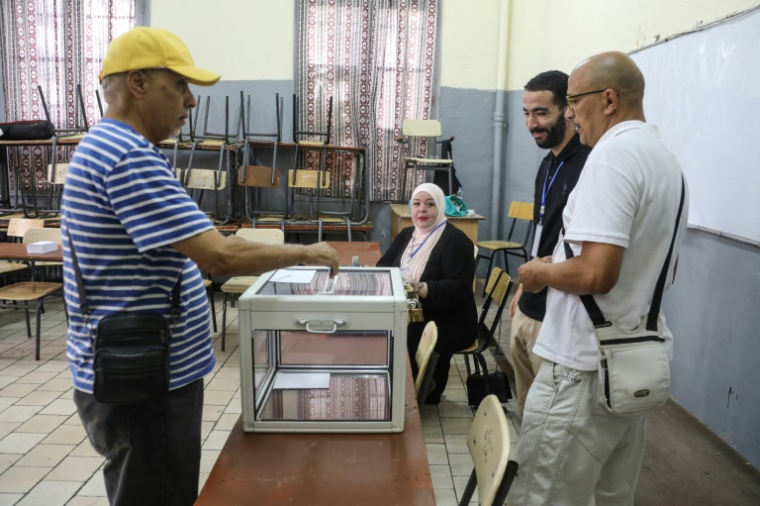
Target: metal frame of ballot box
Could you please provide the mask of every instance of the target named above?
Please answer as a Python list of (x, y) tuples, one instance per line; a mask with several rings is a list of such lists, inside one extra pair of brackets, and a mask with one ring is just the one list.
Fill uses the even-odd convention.
[[(406, 293), (399, 270), (395, 268), (343, 268), (331, 283), (326, 269), (296, 267), (263, 274), (239, 299), (241, 389), (243, 429), (248, 432), (290, 432), (361, 433), (402, 432), (404, 427), (407, 312)], [(290, 375), (312, 378), (329, 375), (329, 383), (316, 387), (283, 386), (278, 381)], [(270, 281), (284, 274), (289, 276), (308, 270), (317, 271), (310, 283), (291, 283)]]

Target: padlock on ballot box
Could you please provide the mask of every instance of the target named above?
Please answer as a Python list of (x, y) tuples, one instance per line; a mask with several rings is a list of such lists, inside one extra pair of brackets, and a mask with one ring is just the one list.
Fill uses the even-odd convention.
[(410, 323), (416, 323), (424, 321), (423, 311), (420, 305), (419, 299), (407, 299), (408, 315), (408, 319)]

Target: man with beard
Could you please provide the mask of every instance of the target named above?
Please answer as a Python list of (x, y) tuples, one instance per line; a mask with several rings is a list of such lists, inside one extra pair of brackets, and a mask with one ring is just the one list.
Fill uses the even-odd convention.
[[(551, 255), (557, 242), (562, 223), (562, 213), (570, 193), (575, 186), (591, 149), (581, 144), (578, 136), (565, 118), (568, 75), (560, 71), (553, 70), (538, 74), (524, 86), (523, 107), (527, 127), (539, 147), (550, 150), (540, 165), (535, 182), (534, 205), (534, 220), (535, 230), (531, 256), (541, 258)], [(523, 293), (523, 287), (521, 283), (510, 305), (511, 332), (510, 341), (510, 351), (515, 371), (516, 392), (521, 413), (527, 394), (540, 365), (541, 358), (533, 354), (532, 350), (546, 311), (546, 289), (538, 293)]]

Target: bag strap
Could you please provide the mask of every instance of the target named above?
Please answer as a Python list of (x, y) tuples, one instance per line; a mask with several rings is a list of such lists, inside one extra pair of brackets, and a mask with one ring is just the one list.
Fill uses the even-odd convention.
[[(67, 227), (67, 234), (69, 241), (69, 248), (71, 252), (72, 262), (74, 269), (80, 304), (80, 311), (89, 319), (91, 315), (91, 311), (87, 303), (84, 287), (83, 277), (78, 262), (73, 240), (70, 232)], [(172, 290), (171, 303), (172, 301), (171, 315), (174, 320), (180, 316), (181, 312), (181, 299), (180, 301), (182, 272), (180, 271), (178, 278)]]
[[(649, 331), (657, 331), (657, 323), (668, 270), (681, 217), (685, 198), (685, 182), (682, 173), (682, 179), (681, 196), (675, 224), (675, 229), (671, 241), (668, 253), (656, 285), (654, 294), (647, 319), (646, 329)], [(595, 328), (608, 327), (612, 324), (606, 320), (600, 308), (591, 294), (588, 294), (579, 296)], [(574, 255), (567, 241), (564, 241), (565, 230), (563, 226), (562, 231), (564, 247), (567, 259), (573, 258)]]

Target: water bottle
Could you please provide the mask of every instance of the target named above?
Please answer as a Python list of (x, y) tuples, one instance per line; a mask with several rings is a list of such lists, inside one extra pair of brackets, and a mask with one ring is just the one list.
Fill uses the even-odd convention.
[(461, 186), (459, 186), (456, 192), (456, 196), (460, 198), (463, 198), (463, 187)]

